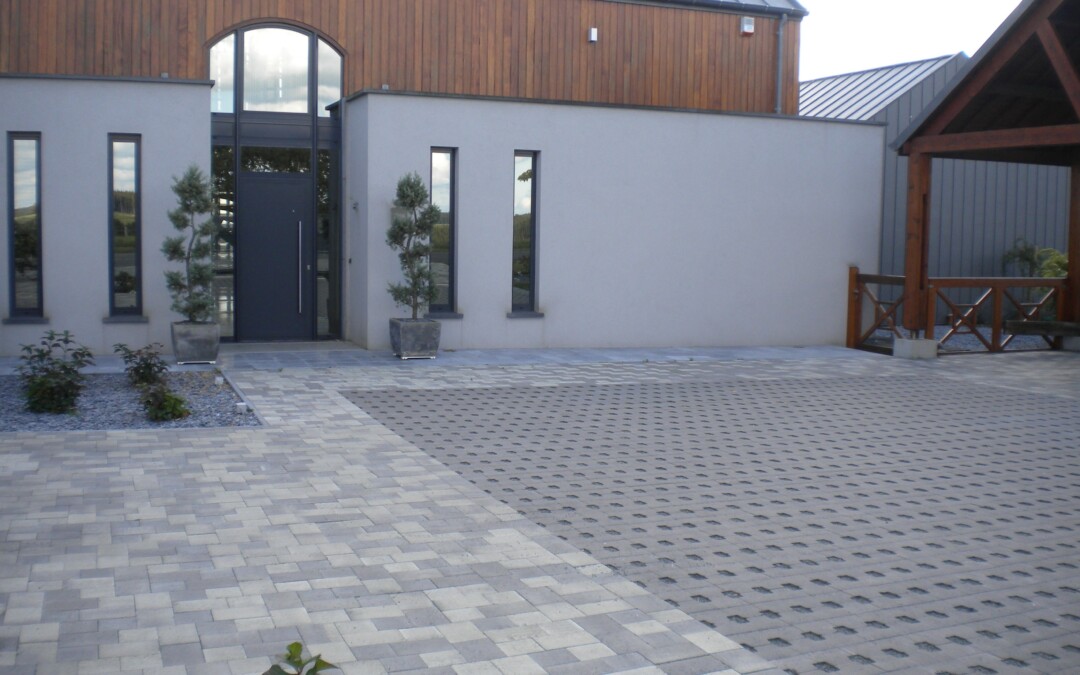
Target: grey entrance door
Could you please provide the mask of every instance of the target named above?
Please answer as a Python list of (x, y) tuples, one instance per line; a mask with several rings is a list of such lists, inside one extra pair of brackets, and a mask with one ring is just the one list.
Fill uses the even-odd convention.
[(306, 175), (260, 174), (241, 174), (238, 187), (239, 203), (237, 225), (236, 333), (239, 340), (309, 340), (314, 338), (313, 295), (315, 278), (311, 263), (314, 230), (312, 220), (313, 209), (311, 177)]

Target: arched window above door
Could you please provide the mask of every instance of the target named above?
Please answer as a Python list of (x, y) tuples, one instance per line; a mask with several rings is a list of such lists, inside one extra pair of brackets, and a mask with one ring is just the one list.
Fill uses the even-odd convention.
[[(214, 113), (236, 113), (238, 90), (242, 92), (242, 111), (308, 114), (313, 103), (319, 117), (329, 117), (326, 106), (340, 100), (342, 92), (342, 56), (328, 43), (312, 34), (295, 29), (277, 26), (247, 28), (225, 36), (210, 48), (210, 76), (215, 82), (211, 95), (211, 108)], [(311, 95), (313, 89), (315, 93), (314, 102)]]

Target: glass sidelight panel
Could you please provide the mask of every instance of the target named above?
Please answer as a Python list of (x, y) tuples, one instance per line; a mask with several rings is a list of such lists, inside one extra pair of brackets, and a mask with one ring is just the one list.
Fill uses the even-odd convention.
[(244, 53), (243, 110), (248, 111), (291, 113), (308, 113), (310, 36), (286, 28), (259, 28), (244, 32)]
[(141, 271), (140, 163), (139, 142), (138, 137), (110, 136), (110, 186), (109, 191), (111, 207), (110, 220), (110, 315), (142, 314), (141, 284), (142, 280)]
[(222, 337), (235, 337), (235, 257), (237, 204), (236, 197), (235, 155), (233, 146), (219, 145), (213, 148), (212, 169), (214, 216), (218, 228), (213, 251), (214, 277), (214, 289), (217, 311), (217, 319), (220, 325)]
[(319, 117), (329, 117), (330, 113), (326, 107), (340, 100), (342, 93), (342, 57), (327, 43), (320, 39), (318, 43), (318, 108), (317, 112)]
[(437, 298), (429, 307), (430, 312), (455, 312), (454, 283), (455, 274), (454, 261), (455, 153), (454, 149), (436, 148), (431, 151), (431, 202), (440, 208), (441, 214), (439, 221), (435, 224), (431, 239), (430, 263), (436, 282)]
[(535, 311), (536, 293), (536, 261), (535, 256), (536, 200), (537, 165), (538, 153), (520, 151), (515, 154), (514, 177), (513, 245), (512, 258), (512, 312), (528, 312)]
[(210, 51), (210, 79), (215, 80), (211, 92), (211, 109), (213, 113), (234, 113), (235, 83), (235, 54), (236, 34), (230, 34), (215, 44)]
[(340, 300), (341, 278), (341, 241), (339, 211), (337, 153), (329, 150), (319, 150), (317, 160), (316, 204), (317, 208), (316, 252), (317, 336), (321, 338), (339, 337), (341, 333)]
[(9, 139), (9, 177), (8, 192), (9, 196), (10, 268), (10, 313), (14, 316), (43, 316), (42, 283), (42, 248), (40, 134), (10, 134)]

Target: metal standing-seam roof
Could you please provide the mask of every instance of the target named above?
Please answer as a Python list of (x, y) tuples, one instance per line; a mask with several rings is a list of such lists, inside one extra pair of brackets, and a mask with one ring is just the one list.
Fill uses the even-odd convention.
[(688, 6), (700, 6), (751, 13), (782, 14), (800, 17), (806, 16), (809, 12), (796, 0), (653, 0), (668, 4), (672, 4)]
[(800, 116), (864, 121), (872, 118), (879, 112), (954, 58), (967, 58), (963, 53), (806, 81), (800, 84)]

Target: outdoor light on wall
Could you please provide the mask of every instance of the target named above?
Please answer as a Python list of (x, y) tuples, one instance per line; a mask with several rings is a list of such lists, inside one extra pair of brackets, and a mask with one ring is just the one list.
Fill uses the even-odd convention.
[(740, 24), (741, 35), (746, 36), (750, 36), (754, 34), (755, 30), (755, 17), (742, 17)]
[(588, 43), (596, 43), (598, 40), (598, 28), (594, 27), (590, 27), (588, 33)]

